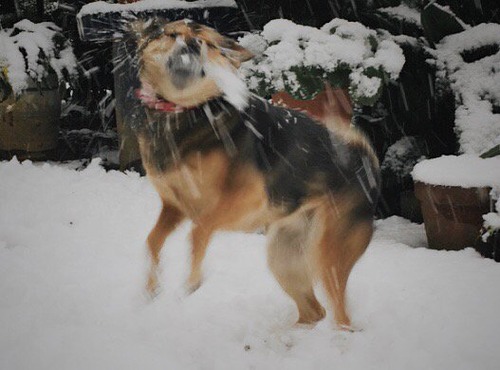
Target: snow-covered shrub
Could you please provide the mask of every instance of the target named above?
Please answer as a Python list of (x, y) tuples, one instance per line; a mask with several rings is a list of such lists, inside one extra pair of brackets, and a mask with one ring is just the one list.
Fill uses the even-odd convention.
[(380, 15), (385, 16), (392, 22), (396, 21), (398, 22), (411, 24), (419, 28), (421, 28), (420, 10), (414, 6), (410, 6), (406, 3), (402, 3), (397, 6), (385, 7), (376, 9), (375, 13)]
[(399, 178), (404, 178), (410, 176), (412, 170), (416, 163), (417, 163), (425, 158), (422, 154), (419, 143), (416, 137), (410, 136), (405, 136), (390, 146), (387, 150), (381, 165), (381, 169), (384, 171), (390, 171)]
[(458, 136), (461, 152), (478, 155), (500, 144), (500, 25), (483, 23), (459, 33), (445, 37), (436, 47), (436, 58), (441, 71), (440, 78), (449, 80), (456, 99), (455, 129)]
[(357, 103), (363, 105), (373, 105), (378, 99), (385, 83), (397, 79), (405, 61), (401, 48), (397, 44), (359, 23), (336, 18), (319, 29), (296, 24), (291, 21), (283, 19), (273, 20), (264, 26), (263, 31), (257, 34), (248, 34), (238, 41), (257, 56), (252, 60), (243, 64), (242, 71), (252, 90), (261, 95), (269, 95), (280, 90), (286, 90), (298, 99), (311, 98), (323, 89), (325, 80), (335, 87), (348, 88), (352, 99)]
[(42, 85), (47, 83), (50, 76), (56, 76), (58, 81), (68, 78), (76, 72), (76, 59), (69, 41), (62, 35), (60, 28), (50, 21), (36, 24), (28, 20), (24, 19), (15, 24), (12, 28), (0, 30), (0, 87), (4, 96), (11, 92), (19, 94), (33, 83)]

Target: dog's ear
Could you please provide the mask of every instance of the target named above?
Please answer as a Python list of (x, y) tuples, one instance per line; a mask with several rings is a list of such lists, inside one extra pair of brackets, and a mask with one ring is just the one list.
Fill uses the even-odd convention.
[(240, 64), (253, 58), (254, 54), (245, 48), (240, 45), (232, 39), (228, 37), (223, 37), (223, 39), (219, 42), (223, 50), (228, 56), (230, 58), (234, 60), (239, 64)]
[(130, 33), (132, 37), (137, 43), (139, 47), (146, 41), (159, 36), (164, 33), (162, 22), (154, 18), (153, 19), (143, 20), (137, 20), (131, 23), (129, 26)]
[(135, 20), (128, 25), (128, 30), (130, 35), (136, 40), (143, 38), (144, 34), (144, 30), (146, 29), (147, 25), (146, 26), (146, 21), (142, 20)]

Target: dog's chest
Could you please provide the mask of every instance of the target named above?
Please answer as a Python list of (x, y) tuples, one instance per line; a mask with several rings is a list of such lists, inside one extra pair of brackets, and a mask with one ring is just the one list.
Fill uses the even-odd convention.
[(187, 156), (179, 166), (164, 172), (159, 172), (147, 168), (149, 178), (164, 202), (174, 206), (189, 218), (196, 222), (214, 224), (217, 229), (252, 231), (266, 225), (278, 216), (278, 212), (270, 207), (266, 194), (263, 177), (255, 170), (247, 166), (234, 166), (224, 150), (217, 149), (203, 154), (199, 153)]
[(203, 212), (207, 209), (213, 208), (220, 198), (227, 181), (229, 162), (226, 155), (220, 151), (215, 150), (207, 153), (196, 152), (189, 155), (177, 164), (173, 165), (162, 171), (158, 171), (154, 163), (144, 162), (148, 176), (162, 199), (167, 202), (177, 207), (192, 219)]

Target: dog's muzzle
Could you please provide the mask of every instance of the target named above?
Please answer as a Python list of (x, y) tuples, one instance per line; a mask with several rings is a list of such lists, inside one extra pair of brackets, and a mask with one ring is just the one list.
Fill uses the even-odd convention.
[(190, 82), (205, 75), (202, 64), (200, 52), (200, 48), (197, 43), (193, 41), (181, 47), (172, 54), (167, 61), (167, 70), (171, 77), (171, 80), (175, 87), (179, 89), (185, 88)]

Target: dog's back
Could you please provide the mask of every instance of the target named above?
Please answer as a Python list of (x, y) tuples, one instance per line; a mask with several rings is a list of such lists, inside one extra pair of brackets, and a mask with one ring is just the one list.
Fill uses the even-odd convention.
[(377, 159), (363, 135), (352, 128), (330, 126), (334, 131), (304, 114), (296, 111), (274, 106), (261, 99), (253, 98), (247, 111), (241, 114), (241, 120), (254, 131), (248, 133), (252, 138), (247, 154), (266, 177), (266, 188), (271, 202), (286, 205), (290, 212), (298, 208), (308, 199), (329, 194), (351, 192), (360, 194), (360, 198), (365, 198), (366, 210), (374, 208), (378, 195), (379, 176)]

